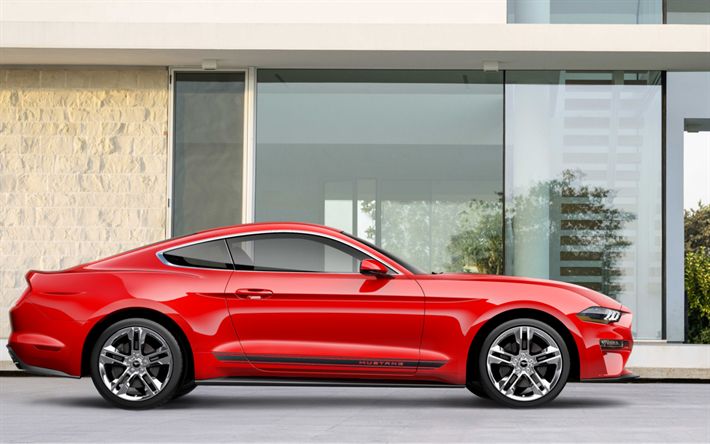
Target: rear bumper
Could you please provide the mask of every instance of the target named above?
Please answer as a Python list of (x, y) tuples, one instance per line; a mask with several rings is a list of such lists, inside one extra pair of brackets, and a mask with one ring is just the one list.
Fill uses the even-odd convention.
[(16, 355), (11, 346), (8, 345), (7, 348), (10, 356), (15, 366), (19, 369), (27, 372), (33, 374), (43, 376), (67, 377), (72, 378), (80, 378), (77, 376), (73, 376), (58, 370), (40, 367), (27, 364), (24, 362)]
[(10, 322), (12, 330), (7, 345), (14, 362), (18, 367), (31, 373), (58, 376), (81, 377), (81, 363), (82, 345), (85, 338), (87, 324), (72, 320), (67, 317), (51, 316), (47, 315), (48, 309), (32, 302), (26, 298), (17, 303), (10, 311)]

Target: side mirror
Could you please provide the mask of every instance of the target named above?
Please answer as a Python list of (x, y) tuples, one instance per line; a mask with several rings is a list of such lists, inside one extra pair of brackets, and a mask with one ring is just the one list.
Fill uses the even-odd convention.
[(388, 269), (381, 263), (373, 259), (365, 259), (360, 262), (359, 270), (361, 274), (374, 276), (379, 277), (386, 277), (388, 274)]

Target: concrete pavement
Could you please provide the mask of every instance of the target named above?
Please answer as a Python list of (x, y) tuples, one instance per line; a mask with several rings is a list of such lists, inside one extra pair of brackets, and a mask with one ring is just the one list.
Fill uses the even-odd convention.
[(198, 387), (193, 393), (160, 409), (138, 412), (112, 408), (98, 395), (89, 379), (76, 380), (30, 377), (1, 377), (0, 382), (0, 441), (5, 442), (228, 442), (462, 442), (466, 441), (517, 442), (710, 442), (710, 384), (569, 384), (558, 399), (547, 407), (530, 410), (510, 410), (478, 398), (463, 389), (264, 387)]

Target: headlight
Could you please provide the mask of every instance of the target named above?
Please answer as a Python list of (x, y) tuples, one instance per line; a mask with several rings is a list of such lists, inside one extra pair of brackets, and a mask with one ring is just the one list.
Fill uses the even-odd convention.
[(615, 322), (619, 320), (621, 316), (621, 312), (620, 311), (603, 307), (590, 307), (577, 314), (577, 317), (583, 321), (607, 324)]

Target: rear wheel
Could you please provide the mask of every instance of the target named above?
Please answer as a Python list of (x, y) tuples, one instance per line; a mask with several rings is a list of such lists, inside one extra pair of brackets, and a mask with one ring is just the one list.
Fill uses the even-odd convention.
[(188, 394), (194, 390), (197, 386), (195, 382), (196, 381), (189, 381), (181, 386), (176, 392), (173, 398), (174, 399), (176, 399), (184, 396)]
[(557, 331), (548, 325), (535, 319), (519, 319), (506, 322), (495, 328), (485, 339), (478, 360), (478, 365), (481, 387), (493, 400), (511, 407), (533, 407), (549, 402), (559, 395), (569, 377), (570, 363), (570, 356), (564, 341)]
[(120, 407), (130, 409), (143, 409), (156, 407), (165, 403), (174, 397), (179, 389), (183, 374), (183, 359), (181, 349), (174, 336), (163, 326), (153, 321), (140, 318), (134, 318), (119, 321), (107, 328), (99, 337), (92, 350), (90, 361), (90, 372), (94, 385), (102, 396), (110, 402)]

